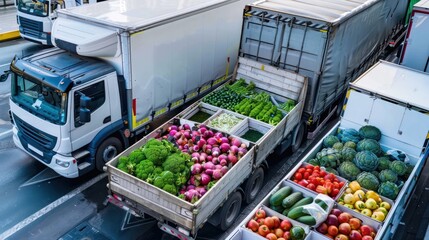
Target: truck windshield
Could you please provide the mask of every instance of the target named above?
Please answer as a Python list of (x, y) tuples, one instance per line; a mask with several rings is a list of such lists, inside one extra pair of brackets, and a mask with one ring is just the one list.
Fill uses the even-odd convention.
[(14, 102), (29, 112), (55, 124), (65, 124), (66, 120), (67, 98), (67, 94), (46, 85), (39, 81), (31, 79), (27, 79), (22, 76), (12, 72), (12, 92), (11, 97)]
[(47, 0), (18, 0), (18, 10), (22, 12), (37, 16), (39, 16), (43, 17), (48, 16), (49, 1)]

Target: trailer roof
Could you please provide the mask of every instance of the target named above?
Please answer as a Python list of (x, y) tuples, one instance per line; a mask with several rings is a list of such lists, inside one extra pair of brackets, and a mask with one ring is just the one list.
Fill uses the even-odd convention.
[(87, 4), (83, 6), (58, 10), (59, 13), (83, 19), (87, 21), (90, 21), (117, 27), (128, 30), (133, 30), (146, 27), (166, 21), (171, 21), (178, 17), (202, 10), (211, 6), (215, 6), (227, 2), (234, 2), (238, 0), (114, 0), (110, 0), (94, 4)]
[(250, 5), (269, 10), (291, 14), (303, 17), (317, 20), (332, 23), (338, 23), (352, 16), (380, 0), (261, 0)]
[(429, 93), (429, 74), (389, 62), (384, 61), (380, 61), (356, 80), (352, 83), (350, 83), (351, 86), (393, 99), (425, 110), (429, 110), (428, 91)]
[(418, 2), (414, 5), (414, 8), (417, 8), (415, 7), (420, 8), (429, 9), (429, 0), (422, 0)]

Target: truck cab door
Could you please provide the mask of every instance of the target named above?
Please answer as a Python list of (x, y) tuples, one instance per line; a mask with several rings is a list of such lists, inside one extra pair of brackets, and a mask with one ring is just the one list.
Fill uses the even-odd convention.
[[(72, 96), (71, 127), (70, 139), (72, 147), (72, 151), (76, 150), (90, 143), (100, 130), (111, 123), (111, 118), (109, 90), (106, 80), (101, 80), (81, 87), (73, 91)], [(80, 101), (82, 94), (91, 99), (88, 108), (90, 111), (90, 121), (85, 123), (81, 122), (79, 117)]]

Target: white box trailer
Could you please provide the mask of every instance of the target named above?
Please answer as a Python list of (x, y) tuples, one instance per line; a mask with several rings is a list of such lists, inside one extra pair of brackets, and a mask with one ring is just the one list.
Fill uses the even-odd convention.
[(401, 64), (408, 67), (425, 72), (429, 72), (429, 45), (428, 41), (429, 37), (429, 0), (422, 0), (415, 4), (412, 11), (409, 25), (408, 26), (408, 30), (401, 55)]
[(77, 177), (95, 168), (102, 170), (103, 165), (135, 141), (140, 133), (148, 132), (148, 124), (162, 118), (167, 113), (205, 94), (229, 78), (237, 60), (241, 25), (241, 16), (246, 0), (179, 0), (163, 1), (141, 0), (126, 0), (104, 2), (60, 10), (53, 27), (52, 42), (57, 47), (22, 59), (16, 59), (11, 63), (12, 75), (11, 115), (14, 121), (14, 141), (16, 145), (61, 175), (70, 178)]
[[(414, 190), (418, 178), (429, 156), (429, 105), (427, 98), (429, 75), (422, 72), (384, 61), (380, 61), (350, 84), (341, 119), (303, 158), (269, 194), (274, 193), (286, 180), (293, 184), (289, 180), (302, 164), (315, 157), (318, 152), (323, 148), (323, 139), (330, 135), (335, 135), (339, 129), (353, 128), (358, 130), (361, 126), (370, 125), (378, 127), (382, 134), (380, 144), (383, 150), (396, 149), (405, 152), (414, 166), (413, 170), (399, 192), (391, 207), (387, 216), (383, 222), (378, 222), (363, 215), (357, 215), (358, 218), (377, 223), (372, 224), (377, 233), (374, 239), (391, 239), (398, 226)], [(242, 231), (249, 231), (245, 226), (250, 218), (248, 216), (226, 239), (261, 239), (256, 235), (247, 237), (251, 235)], [(269, 196), (267, 196), (255, 209), (266, 203)], [(318, 234), (318, 239), (325, 239), (325, 236)], [(305, 191), (309, 191), (299, 185), (295, 185)], [(254, 215), (254, 210), (249, 215)]]
[[(284, 138), (291, 137), (295, 134), (300, 125), (300, 117), (303, 111), (307, 87), (307, 82), (306, 78), (295, 73), (265, 65), (250, 59), (240, 58), (236, 78), (237, 79), (244, 78), (248, 84), (251, 81), (255, 83), (257, 89), (268, 92), (276, 99), (283, 102), (289, 99), (296, 101), (295, 107), (288, 112), (277, 125), (273, 126), (249, 117), (198, 101), (152, 132), (112, 160), (106, 164), (109, 181), (108, 187), (110, 192), (109, 201), (114, 204), (141, 216), (146, 213), (156, 218), (161, 229), (182, 239), (192, 239), (207, 220), (218, 224), (223, 231), (232, 224), (239, 213), (242, 200), (249, 203), (255, 199), (263, 184), (264, 176), (263, 167), (267, 166), (266, 158)], [(255, 143), (242, 139), (250, 147), (247, 153), (205, 195), (195, 203), (187, 202), (125, 172), (116, 167), (121, 156), (128, 156), (132, 151), (141, 147), (151, 138), (159, 138), (175, 123), (180, 122), (180, 124), (188, 123), (192, 126), (199, 124), (188, 119), (201, 110), (212, 113), (212, 117), (202, 123), (207, 126), (210, 120), (225, 112), (235, 115), (243, 120), (226, 133), (239, 138), (250, 128), (259, 130), (264, 135)], [(168, 225), (168, 222), (173, 223), (173, 227)]]
[(349, 82), (355, 79), (377, 61), (387, 46), (388, 40), (403, 28), (408, 1), (400, 0), (372, 0), (352, 1), (342, 0), (320, 1), (268, 0), (254, 2), (247, 6), (244, 15), (242, 35), (240, 50), (240, 56), (249, 58), (281, 68), (297, 72), (309, 78), (309, 87), (303, 120), (309, 128), (308, 138), (313, 138), (334, 112), (339, 114), (341, 105)]

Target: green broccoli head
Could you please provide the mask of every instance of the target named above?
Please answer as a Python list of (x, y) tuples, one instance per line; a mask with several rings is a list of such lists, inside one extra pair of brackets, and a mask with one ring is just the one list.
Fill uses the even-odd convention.
[(164, 170), (160, 167), (155, 167), (154, 172), (154, 174), (158, 175), (162, 173), (163, 171)]
[(177, 190), (175, 186), (171, 184), (165, 184), (163, 188), (161, 188), (165, 191), (170, 193), (174, 195), (177, 195)]
[(161, 189), (165, 186), (165, 184), (164, 179), (160, 176), (156, 176), (158, 177), (155, 177), (153, 184), (155, 186)]
[(161, 165), (169, 154), (169, 150), (163, 145), (161, 141), (154, 139), (150, 139), (144, 146), (142, 150), (142, 151), (146, 158), (154, 163), (154, 165), (159, 166)]
[(128, 159), (129, 157), (129, 162), (132, 162), (136, 164), (140, 163), (141, 161), (145, 159), (145, 157), (141, 150), (139, 149), (135, 149), (137, 150), (134, 150), (129, 154)]
[(175, 185), (180, 187), (186, 184), (188, 180), (189, 177), (185, 174), (183, 173), (179, 173), (178, 175), (177, 173)]
[(129, 161), (128, 157), (122, 156), (121, 158), (120, 156), (118, 163), (117, 168), (125, 172), (128, 172), (128, 170), (127, 166)]
[(137, 166), (135, 171), (136, 177), (141, 178), (139, 179), (146, 180), (149, 176), (149, 175), (153, 173), (155, 168), (153, 163), (149, 160), (142, 160)]
[(171, 171), (163, 171), (160, 175), (161, 178), (163, 178), (165, 184), (169, 184), (174, 185), (176, 180), (175, 176), (174, 175)]
[(187, 159), (189, 155), (187, 155), (179, 153), (175, 153), (169, 156), (168, 156), (164, 163), (163, 162), (162, 166), (165, 171), (169, 171), (176, 174), (177, 173), (184, 171), (187, 166), (187, 161), (190, 159)]

